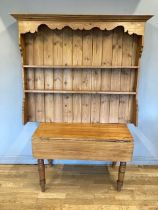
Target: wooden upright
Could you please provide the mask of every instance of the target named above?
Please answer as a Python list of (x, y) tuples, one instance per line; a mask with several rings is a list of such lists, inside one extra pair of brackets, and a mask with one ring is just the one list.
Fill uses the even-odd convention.
[(51, 15), (37, 14), (11, 14), (18, 20), (19, 32), (19, 44), (21, 51), (22, 58), (23, 92), (23, 122), (34, 121), (40, 122), (39, 126), (32, 138), (33, 156), (38, 159), (38, 165), (40, 180), (41, 190), (45, 192), (45, 172), (44, 159), (48, 159), (51, 166), (53, 159), (97, 160), (112, 161), (114, 166), (116, 162), (120, 162), (117, 188), (120, 192), (122, 186), (126, 167), (126, 162), (132, 160), (133, 148), (133, 140), (126, 123), (132, 123), (137, 124), (138, 109), (137, 102), (137, 89), (139, 74), (139, 66), (143, 42), (145, 22), (152, 16), (132, 16), (88, 15)]

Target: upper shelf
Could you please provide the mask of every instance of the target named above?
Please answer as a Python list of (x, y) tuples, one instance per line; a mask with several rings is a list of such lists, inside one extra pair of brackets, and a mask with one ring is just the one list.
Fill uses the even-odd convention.
[(29, 32), (33, 33), (37, 31), (38, 31), (38, 27), (43, 24), (47, 25), (50, 29), (58, 29), (60, 30), (67, 26), (73, 29), (74, 30), (80, 29), (81, 30), (89, 30), (96, 27), (100, 29), (101, 30), (111, 30), (119, 26), (123, 26), (124, 27), (124, 31), (129, 33), (130, 34), (144, 35), (144, 25), (146, 21), (152, 17), (153, 16), (147, 15), (70, 15), (48, 14), (11, 14), (19, 23), (19, 34), (23, 34)]
[(74, 65), (73, 66), (71, 65), (72, 66), (68, 65), (70, 66), (67, 65), (63, 66), (65, 65), (56, 66), (58, 65), (53, 66), (47, 65), (23, 65), (24, 68), (47, 68), (45, 69), (54, 68), (64, 69), (68, 68), (66, 69), (72, 68), (87, 69), (102, 69), (100, 68), (104, 69), (102, 68), (107, 69), (111, 68), (114, 69), (137, 69), (140, 67), (138, 66), (102, 66), (104, 65), (100, 66), (102, 65), (96, 66), (82, 66), (76, 65), (78, 66)]

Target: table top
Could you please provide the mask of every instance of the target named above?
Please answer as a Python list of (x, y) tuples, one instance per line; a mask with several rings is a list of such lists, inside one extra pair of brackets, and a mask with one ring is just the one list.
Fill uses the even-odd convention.
[(39, 127), (37, 129), (34, 134), (33, 133), (32, 139), (38, 139), (42, 140), (46, 139), (63, 140), (83, 140), (90, 141), (88, 140), (95, 141), (118, 141), (129, 142), (133, 141), (133, 138), (126, 124), (114, 124), (108, 123), (109, 124), (104, 124), (76, 123), (40, 123)]

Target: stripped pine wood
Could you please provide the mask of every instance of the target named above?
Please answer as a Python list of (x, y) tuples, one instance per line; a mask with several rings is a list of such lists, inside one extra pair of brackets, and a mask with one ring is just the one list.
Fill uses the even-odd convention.
[(113, 50), (112, 45), (113, 31), (106, 31), (106, 30), (102, 32), (103, 39), (102, 56), (102, 65), (105, 66), (103, 65), (108, 66), (112, 66), (112, 60)]
[[(40, 123), (32, 138), (33, 148), (33, 153), (34, 157), (38, 158), (63, 159), (68, 159), (93, 160), (126, 161), (130, 160), (132, 155), (133, 143), (133, 138), (128, 129), (127, 125), (123, 124), (96, 124), (88, 123), (84, 124), (80, 123)], [(47, 153), (44, 152), (47, 151)]]
[(78, 94), (76, 93), (81, 94), (100, 94), (104, 95), (102, 94), (109, 95), (136, 95), (136, 92), (126, 91), (103, 91), (89, 90), (91, 91), (87, 90), (26, 90), (23, 92), (28, 93), (61, 93), (65, 94), (63, 93), (67, 94), (65, 93), (70, 94), (70, 93), (73, 94)]
[[(49, 29), (46, 26), (45, 31), (43, 34), (44, 42), (44, 65), (53, 65), (53, 32)], [(48, 122), (53, 122), (54, 120), (54, 95), (52, 94), (45, 94), (45, 121)], [(48, 89), (52, 90), (53, 88), (53, 70), (51, 69), (46, 69), (44, 70), (45, 80), (45, 89), (50, 90)]]
[[(78, 30), (77, 31), (73, 31), (73, 65), (77, 66), (75, 65), (81, 66), (82, 64), (82, 57), (83, 53), (82, 48), (83, 47), (82, 40), (82, 31)], [(73, 122), (81, 122), (81, 94), (73, 94)], [(82, 73), (82, 69), (73, 69), (73, 90), (81, 90), (81, 83)]]
[[(54, 57), (53, 62), (54, 60), (54, 65), (62, 65), (63, 59), (63, 50), (62, 52), (63, 46), (63, 35), (62, 31), (56, 30), (54, 30), (53, 49), (53, 53)], [(54, 94), (54, 121), (57, 122), (62, 122), (63, 120), (63, 110), (62, 103), (63, 105), (62, 95), (60, 94)], [(57, 69), (59, 68), (55, 69), (54, 70), (54, 90), (61, 90), (63, 86), (63, 73), (62, 69)]]
[[(33, 38), (34, 36), (32, 34), (28, 33), (25, 37), (25, 62), (30, 65), (34, 64), (33, 63)], [(26, 81), (27, 85), (26, 84), (27, 88), (28, 89), (34, 89), (34, 70), (31, 68), (30, 67), (27, 71), (27, 83)]]
[[(106, 30), (102, 32), (103, 40), (102, 45), (103, 43), (102, 50), (102, 65), (111, 66), (112, 66), (112, 47), (113, 31), (106, 31)], [(105, 95), (101, 95), (100, 110), (100, 122), (103, 123), (107, 123), (109, 122), (110, 106), (110, 96)], [(110, 91), (111, 89), (111, 68), (107, 69), (102, 69), (101, 76), (101, 90), (106, 91)]]
[[(54, 121), (57, 122), (62, 122), (63, 120), (63, 110), (62, 112), (63, 108), (62, 106), (63, 100), (62, 95), (58, 93), (57, 93), (55, 94), (54, 95)], [(63, 73), (61, 69), (54, 69), (54, 90), (58, 90), (62, 89), (63, 84), (62, 80), (63, 82)]]
[(110, 120), (110, 100), (111, 96), (109, 95), (101, 95), (101, 100), (100, 105), (101, 103), (100, 108), (100, 123), (108, 123)]
[(82, 57), (83, 53), (82, 46), (83, 48), (82, 41), (82, 31), (80, 30), (77, 30), (73, 31), (73, 56), (72, 54), (73, 58), (73, 66), (82, 66)]
[[(136, 96), (133, 100), (133, 111), (132, 120), (136, 126), (137, 124), (138, 126), (138, 80), (139, 82), (140, 73), (140, 69), (137, 70), (139, 70), (136, 74), (136, 77), (134, 85), (136, 90)], [(140, 62), (142, 51), (143, 37), (141, 36), (139, 36), (137, 41), (138, 43), (136, 53), (136, 59), (139, 65), (140, 65)]]
[[(39, 65), (43, 65), (43, 49), (44, 51), (43, 46), (43, 33), (41, 28), (38, 33), (35, 35), (34, 44), (34, 64)], [(36, 121), (43, 122), (45, 121), (44, 104), (44, 95), (39, 93), (37, 94), (36, 95), (36, 103), (35, 101), (36, 107)], [(36, 68), (35, 77), (35, 89), (44, 89), (44, 73), (43, 69), (39, 69), (41, 68), (37, 69)]]
[(76, 122), (81, 122), (81, 94), (74, 94), (72, 95), (73, 99), (73, 105), (72, 103), (73, 109), (73, 120), (71, 121)]
[(67, 29), (66, 27), (63, 31), (63, 64), (64, 66), (71, 65), (72, 65), (72, 55), (73, 57), (72, 52), (72, 29), (71, 29), (67, 27)]
[(97, 95), (92, 94), (91, 99), (91, 122), (94, 123), (99, 123), (100, 121), (100, 95), (97, 94)]
[[(138, 35), (133, 35), (133, 39), (132, 52), (132, 65), (134, 64), (138, 64), (139, 58), (139, 42), (138, 42), (140, 38), (140, 37), (136, 36)], [(137, 105), (136, 98), (134, 98), (130, 96), (129, 97), (129, 111), (128, 122), (133, 121), (133, 122), (135, 121), (136, 123), (136, 117), (137, 119), (136, 114), (137, 116), (136, 111), (134, 113), (134, 107), (138, 106)], [(138, 71), (131, 72), (130, 85), (129, 89), (130, 91), (134, 90), (136, 91), (138, 73), (139, 69), (138, 70)]]
[[(49, 30), (51, 29), (45, 28), (44, 29), (43, 33), (44, 45), (44, 66), (49, 65), (53, 65), (53, 56), (54, 58), (53, 49), (53, 31)], [(45, 76), (45, 89), (53, 89), (53, 70), (51, 69), (46, 69), (44, 70)]]
[[(131, 64), (132, 66), (136, 64), (138, 65), (139, 61), (139, 43), (140, 37), (138, 37), (138, 36), (134, 34), (132, 37), (133, 37), (132, 52), (132, 64)], [(137, 78), (138, 71), (134, 71), (134, 72), (131, 71), (130, 86), (130, 91), (136, 90), (134, 91), (136, 91)]]
[[(63, 30), (63, 65), (72, 65), (72, 33), (72, 29), (68, 28), (65, 28), (65, 30)], [(63, 97), (63, 121), (66, 122), (72, 122), (72, 95), (70, 94), (64, 94)], [(63, 90), (72, 90), (72, 69), (64, 69), (63, 72)]]
[(110, 100), (109, 104), (110, 102), (109, 120), (109, 122), (112, 123), (118, 123), (118, 119), (119, 107), (119, 98), (121, 98), (117, 95), (111, 95)]
[(102, 69), (102, 73), (101, 78), (102, 79), (101, 84), (101, 90), (103, 90), (107, 91), (111, 90), (111, 68), (110, 68), (112, 65), (112, 56), (113, 48), (113, 44), (112, 39), (113, 41), (113, 31), (103, 31), (103, 39), (102, 56), (102, 65), (110, 66), (109, 67), (109, 69)]
[(92, 67), (94, 64), (94, 66), (96, 65), (101, 66), (102, 62), (102, 31), (101, 31), (98, 29), (93, 29), (92, 32), (92, 37), (93, 35), (92, 40), (93, 38), (92, 42), (93, 40), (92, 56)]
[(47, 25), (50, 29), (55, 30), (53, 29), (58, 29), (60, 30), (65, 27), (69, 27), (73, 30), (79, 29), (82, 30), (90, 30), (94, 28), (98, 28), (101, 30), (112, 30), (118, 26), (122, 26), (127, 33), (127, 30), (130, 35), (135, 33), (135, 34), (143, 36), (144, 34), (144, 28), (145, 22), (151, 18), (153, 16), (145, 15), (92, 15), (76, 15), (46, 14), (10, 14), (20, 23), (19, 28), (19, 30), (20, 34), (24, 34), (30, 31), (35, 32), (37, 31), (39, 26), (43, 24)]
[[(118, 66), (122, 64), (122, 46), (123, 32), (123, 28), (121, 27), (117, 27), (119, 28), (114, 29), (113, 36), (113, 50), (112, 65), (118, 65)], [(116, 96), (111, 95), (110, 102), (110, 113), (109, 122), (112, 123), (116, 123), (118, 122), (119, 106), (119, 96), (116, 95)], [(111, 80), (111, 91), (114, 90), (120, 91), (120, 83), (121, 69), (112, 69)]]
[[(22, 108), (22, 119), (23, 123), (26, 123), (28, 120), (28, 101), (27, 99), (29, 98), (25, 95), (24, 91), (26, 87), (26, 80), (27, 76), (26, 75), (26, 70), (25, 72), (23, 66), (22, 68), (22, 83), (23, 93)], [(20, 41), (19, 45), (21, 52), (20, 50), (21, 54), (21, 59), (22, 67), (25, 62), (26, 55), (25, 48), (25, 41), (24, 36), (21, 35), (20, 39), (18, 40)]]
[[(83, 65), (92, 65), (92, 31), (87, 31), (83, 30)], [(82, 115), (82, 122), (90, 122), (91, 116), (91, 95), (85, 95), (87, 94), (83, 95), (82, 96)], [(91, 69), (85, 69), (85, 71), (82, 71), (82, 82), (81, 87), (82, 85), (82, 90), (91, 90)]]
[[(32, 65), (33, 63), (33, 53), (34, 55), (33, 46), (34, 36), (32, 34), (28, 33), (25, 37), (25, 61), (27, 64)], [(28, 116), (27, 116), (29, 121), (36, 121), (35, 110), (35, 99), (34, 94), (28, 94), (27, 97), (27, 101), (29, 109), (28, 110)], [(26, 85), (27, 89), (32, 90), (35, 88), (35, 82), (34, 69), (30, 68), (27, 71)]]
[(102, 68), (105, 69), (113, 68), (113, 69), (117, 68), (115, 69), (121, 68), (121, 69), (125, 68), (128, 69), (132, 69), (134, 70), (139, 68), (139, 66), (115, 66), (99, 65), (85, 65), (87, 66), (79, 65), (69, 65), (65, 66), (61, 65), (23, 65), (24, 68), (35, 68), (33, 69), (40, 68), (46, 69), (49, 68), (60, 68), (64, 69), (68, 68), (69, 70), (69, 68), (76, 69), (84, 69), (91, 68), (92, 70), (97, 68), (98, 69)]
[[(82, 108), (82, 122), (90, 122), (91, 114), (91, 95), (89, 94), (85, 94), (80, 97), (82, 97), (81, 100), (82, 106), (81, 104)], [(86, 71), (82, 72), (82, 90), (90, 90), (91, 88), (91, 69), (87, 69)]]
[[(39, 30), (35, 35), (29, 34), (25, 34), (26, 59), (24, 67), (27, 76), (25, 93), (29, 108), (27, 116), (31, 121), (62, 122), (83, 122), (118, 123), (132, 122), (133, 118), (133, 106), (136, 106), (135, 94), (137, 81), (138, 51), (139, 40), (137, 35), (131, 35), (124, 33), (122, 27), (118, 27), (110, 31), (102, 31), (96, 28), (88, 31), (82, 30), (73, 30), (67, 27), (61, 30), (50, 30), (45, 26), (41, 26)], [(38, 46), (36, 44), (40, 42)]]
[[(63, 121), (66, 122), (72, 122), (72, 94), (64, 94), (63, 97)], [(72, 70), (70, 69), (65, 69), (63, 72), (63, 90), (72, 90)]]
[[(120, 162), (118, 173), (117, 190), (121, 191), (123, 185), (126, 166), (126, 162), (132, 160), (133, 148), (133, 139), (127, 126), (126, 122), (132, 122), (137, 123), (137, 86), (139, 70), (140, 54), (143, 37), (139, 39), (139, 35), (144, 35), (144, 23), (150, 17), (142, 16), (95, 16), (45, 15), (28, 15), (12, 15), (18, 20), (19, 32), (19, 45), (21, 50), (22, 64), (23, 94), (23, 121), (24, 123), (33, 118), (31, 105), (30, 101), (30, 97), (34, 97), (35, 103), (35, 121), (46, 123), (40, 123), (32, 138), (32, 146), (33, 156), (38, 159), (38, 168), (41, 191), (44, 192), (46, 181), (44, 159), (48, 159), (49, 163), (54, 159), (98, 160), (111, 161), (115, 163)], [(35, 37), (33, 41), (29, 40), (29, 36)], [(138, 41), (133, 38), (137, 34)]]
[[(132, 36), (130, 36), (126, 33), (124, 33), (123, 38), (123, 42), (122, 59), (122, 65), (127, 65), (131, 66), (132, 64), (132, 40)], [(128, 122), (129, 116), (129, 96), (120, 95), (119, 110), (119, 123), (123, 123)], [(129, 91), (130, 87), (131, 70), (130, 72), (129, 69), (122, 69), (121, 72), (121, 91)]]
[(107, 142), (95, 141), (97, 142), (81, 140), (79, 141), (62, 139), (58, 141), (59, 140), (51, 140), (45, 139), (45, 141), (34, 140), (33, 143), (33, 156), (39, 159), (42, 157), (44, 159), (59, 159), (64, 160), (62, 159), (75, 160), (97, 160), (118, 161), (127, 161), (131, 160), (132, 156), (133, 146), (131, 143), (127, 142), (122, 143), (118, 141), (112, 142)]
[[(94, 29), (93, 32), (93, 56), (92, 65), (101, 65), (102, 59), (102, 31), (101, 31), (98, 29)], [(92, 95), (91, 98), (91, 121), (92, 123), (96, 123), (100, 121), (100, 95)], [(99, 91), (101, 88), (101, 69), (95, 69), (97, 70), (93, 70), (91, 74), (92, 76), (92, 88), (90, 89)]]

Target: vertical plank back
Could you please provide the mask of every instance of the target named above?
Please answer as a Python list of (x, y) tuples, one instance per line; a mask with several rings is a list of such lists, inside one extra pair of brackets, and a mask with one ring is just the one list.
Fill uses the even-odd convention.
[[(73, 65), (78, 66), (82, 66), (83, 62), (83, 46), (82, 31), (78, 30), (74, 31), (73, 32)], [(81, 94), (73, 94), (73, 115), (72, 113), (73, 118), (72, 122), (81, 122), (82, 117), (81, 110)], [(72, 85), (73, 85), (72, 89), (75, 90), (81, 90), (82, 73), (82, 69), (73, 69), (72, 74)]]
[[(34, 43), (34, 51), (33, 55), (34, 65), (43, 65), (44, 55), (43, 35), (43, 30), (41, 27), (38, 32), (38, 33), (35, 34)], [(45, 117), (44, 106), (45, 105), (44, 100), (44, 95), (40, 93), (39, 93), (35, 95), (36, 113), (36, 121), (44, 122), (45, 121)], [(35, 89), (39, 90), (44, 89), (44, 70), (41, 68), (37, 68), (35, 72)]]
[[(122, 27), (117, 27), (113, 32), (113, 43), (112, 62), (112, 66), (121, 66), (122, 64), (122, 49), (123, 35), (123, 31)], [(111, 95), (110, 100), (110, 111), (109, 122), (112, 123), (118, 123), (119, 109), (119, 95)], [(121, 69), (117, 68), (119, 69), (112, 69), (111, 76), (111, 91), (120, 91), (120, 83), (121, 73)]]
[[(93, 51), (92, 46), (92, 31), (87, 31), (83, 30), (83, 65), (86, 66), (91, 66), (92, 64), (92, 54)], [(81, 103), (82, 109), (82, 122), (85, 123), (89, 123), (91, 119), (91, 95), (89, 94), (84, 94), (80, 97), (82, 97), (82, 105)], [(92, 70), (90, 69), (84, 69), (84, 72), (82, 69), (82, 80), (81, 84), (82, 90), (91, 90), (91, 76)]]
[[(63, 35), (62, 31), (56, 30), (54, 30), (53, 48), (53, 57), (54, 65), (62, 65), (63, 59)], [(63, 104), (62, 96), (61, 94), (54, 94), (54, 122), (62, 122), (63, 120), (63, 113), (62, 102)], [(63, 84), (63, 73), (62, 69), (56, 69), (58, 68), (54, 69), (54, 90), (62, 90)]]
[[(53, 36), (53, 31), (50, 30), (46, 27), (44, 27), (43, 37), (44, 47), (44, 59), (43, 63), (44, 65), (48, 65), (52, 66), (54, 64), (53, 59)], [(54, 120), (54, 95), (52, 94), (45, 94), (45, 121), (48, 122), (53, 122)], [(50, 90), (54, 88), (54, 83), (53, 81), (54, 77), (53, 73), (54, 73), (51, 68), (49, 70), (49, 68), (44, 70), (44, 79), (45, 89)]]
[[(63, 31), (63, 66), (71, 66), (72, 64), (72, 56), (73, 58), (72, 51), (72, 44), (73, 36), (72, 38), (73, 33), (72, 29), (71, 29), (67, 27)], [(72, 122), (72, 112), (73, 114), (72, 107), (72, 94), (64, 94), (63, 97), (63, 121), (66, 122)], [(67, 68), (63, 70), (63, 90), (72, 90), (72, 70), (71, 68)]]
[[(135, 95), (101, 94), (91, 94), (91, 91), (122, 91), (136, 91), (137, 81), (137, 70), (116, 68), (116, 66), (134, 66), (138, 65), (138, 57), (139, 39), (137, 35), (130, 35), (124, 32), (123, 27), (118, 27), (110, 31), (102, 31), (96, 27), (91, 30), (73, 30), (68, 27), (58, 30), (51, 30), (45, 26), (41, 26), (38, 31), (34, 34), (29, 33), (25, 34), (25, 47), (26, 57), (25, 61), (27, 65), (54, 66), (54, 68), (26, 68), (27, 73), (25, 80), (27, 90), (33, 90), (80, 91), (89, 91), (89, 93), (33, 93), (26, 93), (28, 101), (27, 105), (28, 107), (27, 119), (30, 121), (49, 122), (67, 122), (98, 123), (121, 123), (132, 122), (136, 113), (133, 108), (136, 107), (136, 99)], [(80, 66), (87, 66), (87, 68), (80, 68)], [(109, 68), (102, 68), (102, 66), (109, 66)], [(72, 66), (78, 66), (78, 68), (72, 68)]]

